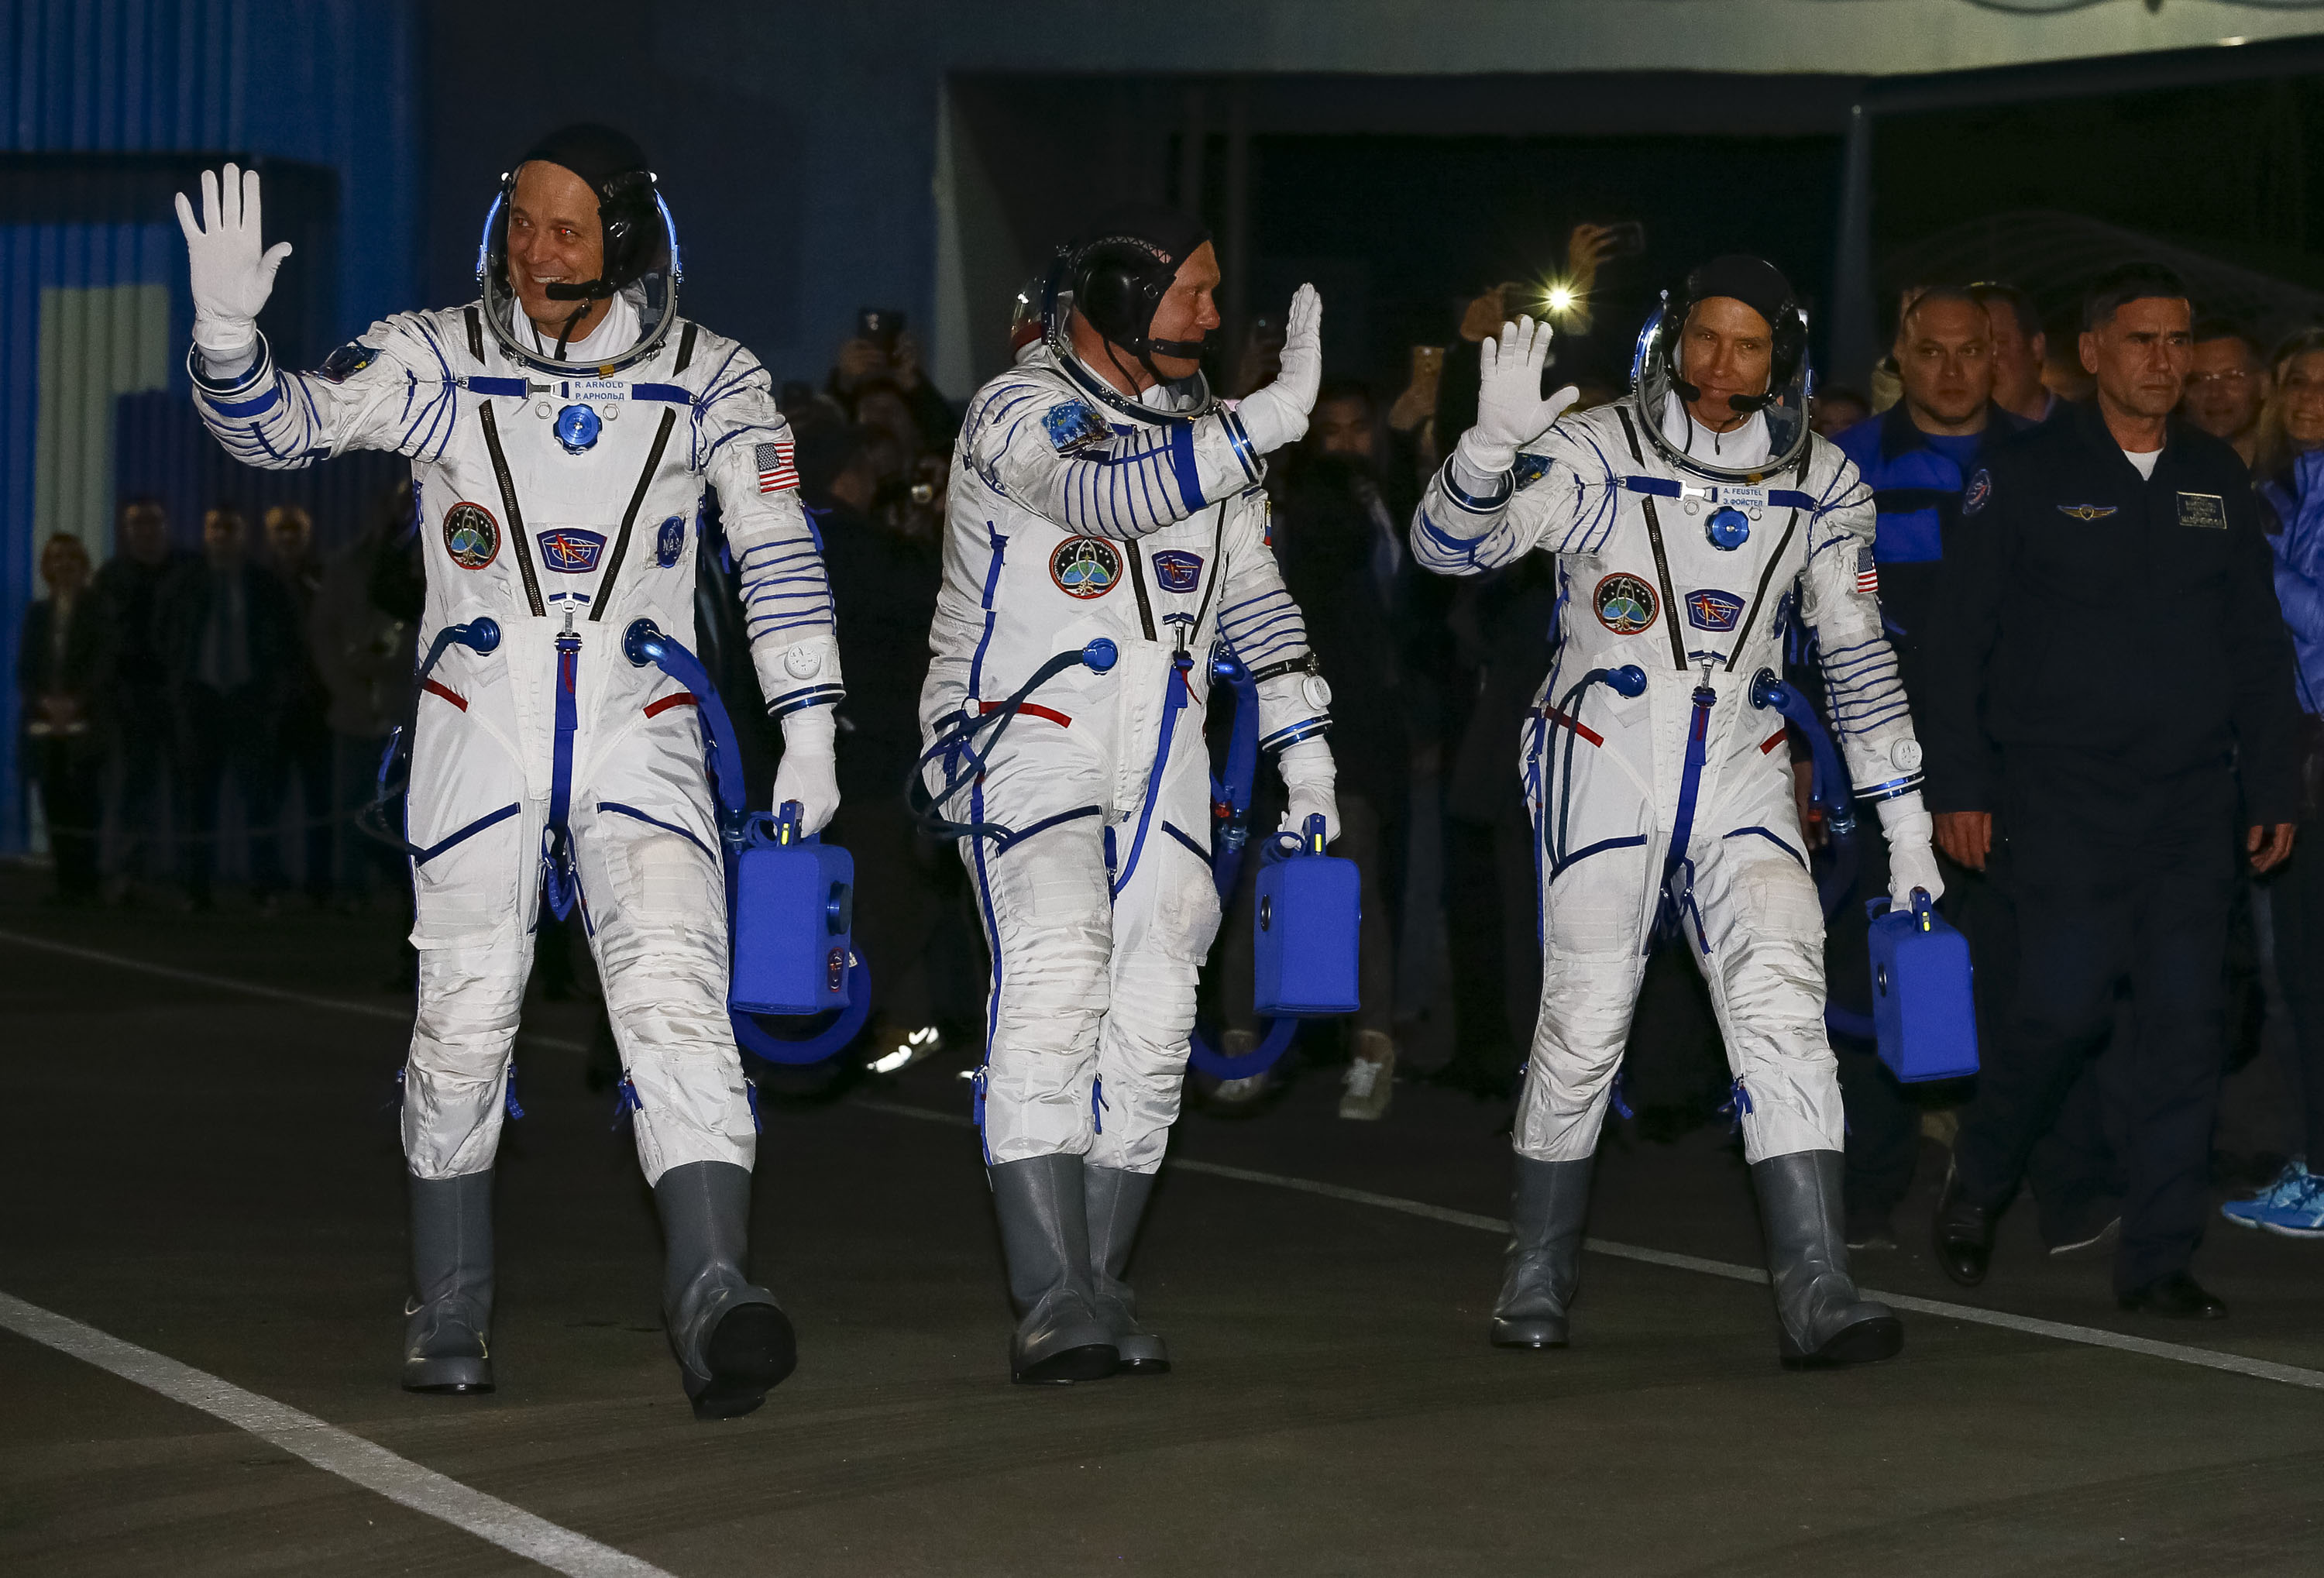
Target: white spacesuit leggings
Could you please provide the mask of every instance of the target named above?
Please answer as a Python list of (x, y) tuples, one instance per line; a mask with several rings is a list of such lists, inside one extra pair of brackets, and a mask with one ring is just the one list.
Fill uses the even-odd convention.
[[(669, 1168), (707, 1159), (752, 1166), (756, 1132), (727, 1011), (726, 909), (722, 867), (680, 821), (681, 808), (617, 809), (593, 795), (575, 794), (570, 820), (585, 920), (622, 1063), (636, 1101), (632, 1115), (640, 1161), (650, 1186)], [(505, 1084), (540, 912), (540, 838), (547, 802), (537, 800), (415, 865), (420, 1005), (405, 1075), (402, 1128), (407, 1161), (414, 1177), (439, 1180), (492, 1167), (502, 1128)]]
[(1139, 807), (1113, 818), (1099, 808), (1123, 798), (1112, 766), (1063, 728), (1031, 716), (1019, 719), (973, 795), (975, 817), (1008, 826), (1012, 838), (962, 840), (994, 963), (982, 1111), (984, 1148), (994, 1164), (1058, 1153), (1083, 1154), (1094, 1165), (1150, 1174), (1159, 1167), (1178, 1110), (1200, 970), (1221, 921), (1210, 866), (1208, 770), (1197, 712), (1177, 732), (1134, 867)]
[[(1711, 997), (1736, 1086), (1734, 1096), (1749, 1162), (1804, 1150), (1841, 1149), (1844, 1128), (1835, 1062), (1824, 1027), (1823, 918), (1816, 890), (1804, 863), (1787, 787), (1770, 777), (1769, 790), (1697, 821), (1692, 839), (1693, 902), (1683, 923)], [(1632, 1022), (1669, 835), (1666, 829), (1640, 844), (1603, 849), (1544, 875), (1542, 995), (1514, 1141), (1521, 1155), (1545, 1161), (1587, 1158), (1595, 1149)]]

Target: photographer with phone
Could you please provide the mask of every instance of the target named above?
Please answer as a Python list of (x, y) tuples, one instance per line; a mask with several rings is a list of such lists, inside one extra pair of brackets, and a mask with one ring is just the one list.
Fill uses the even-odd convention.
[(926, 376), (921, 367), (918, 342), (907, 329), (907, 314), (900, 309), (859, 308), (854, 335), (837, 347), (826, 390), (852, 420), (862, 420), (856, 405), (870, 386), (890, 384), (901, 395), (918, 429), (920, 448), (936, 454), (948, 451), (958, 430), (958, 420), (950, 403)]

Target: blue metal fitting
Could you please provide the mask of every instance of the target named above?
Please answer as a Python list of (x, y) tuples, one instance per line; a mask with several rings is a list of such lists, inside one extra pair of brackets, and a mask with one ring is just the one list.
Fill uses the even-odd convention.
[(1742, 546), (1750, 536), (1750, 521), (1744, 512), (1730, 505), (1719, 508), (1711, 514), (1706, 522), (1706, 533), (1711, 545), (1721, 550), (1731, 551)]
[(459, 639), (462, 643), (479, 654), (489, 654), (497, 649), (502, 638), (502, 631), (497, 622), (489, 615), (480, 615), (463, 627)]
[(624, 632), (622, 651), (633, 666), (641, 667), (659, 660), (665, 637), (652, 619), (641, 617), (632, 623)]
[(1107, 637), (1093, 638), (1082, 651), (1082, 661), (1092, 671), (1102, 674), (1109, 671), (1118, 662), (1119, 650), (1115, 642)]
[(1628, 664), (1606, 671), (1606, 683), (1618, 693), (1627, 697), (1634, 698), (1645, 693), (1647, 682), (1646, 672), (1637, 664)]

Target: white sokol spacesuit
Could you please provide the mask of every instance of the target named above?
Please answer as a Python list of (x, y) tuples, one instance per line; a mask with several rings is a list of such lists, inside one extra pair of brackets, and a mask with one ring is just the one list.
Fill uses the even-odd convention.
[[(570, 167), (602, 197), (608, 241), (604, 278), (616, 288), (593, 332), (567, 346), (512, 309), (501, 246), (517, 182), (508, 181), (487, 225), (484, 300), (464, 309), (399, 314), (374, 325), (310, 374), (280, 370), (247, 320), (198, 326), (192, 365), (198, 409), (227, 451), (253, 465), (286, 469), (356, 448), (410, 456), (427, 590), (420, 650), (434, 654), (419, 695), (405, 818), (415, 885), (418, 1013), (404, 1077), (402, 1130), (411, 1183), (415, 1282), (403, 1379), (413, 1390), (490, 1389), (490, 1189), (514, 1038), (542, 903), (579, 909), (602, 974), (641, 1160), (669, 1235), (670, 1330), (689, 1394), (706, 1415), (744, 1411), (789, 1365), (790, 1331), (770, 1297), (741, 1275), (756, 1126), (727, 1013), (728, 925), (720, 842), (694, 697), (661, 671), (624, 655), (623, 633), (641, 619), (691, 647), (701, 512), (713, 488), (740, 577), (757, 677), (798, 760), (777, 798), (805, 798), (816, 826), (830, 816), (829, 715), (842, 690), (827, 582), (797, 494), (789, 436), (761, 367), (743, 347), (676, 316), (675, 245), (634, 146), (599, 127), (553, 136), (528, 157)], [(189, 232), (198, 272), (236, 242), (256, 255), (255, 190), (238, 215), (228, 167), (226, 211)]]
[[(1519, 767), (1536, 832), (1544, 966), (1541, 1005), (1514, 1137), (1519, 1160), (1514, 1241), (1492, 1335), (1503, 1346), (1562, 1346), (1576, 1277), (1590, 1169), (1658, 921), (1675, 921), (1693, 947), (1725, 1038), (1748, 1160), (1762, 1199), (1787, 1361), (1842, 1362), (1888, 1356), (1901, 1339), (1892, 1315), (1854, 1297), (1839, 1215), (1843, 1108), (1824, 1025), (1823, 918), (1797, 813), (1784, 717), (1753, 699), (1755, 681), (1784, 672), (1784, 630), (1799, 621), (1815, 633), (1840, 748), (1858, 797), (1876, 802), (1890, 841), (1898, 892), (1940, 891), (1918, 794), (1920, 751), (1882, 625), (1871, 568), (1871, 494), (1838, 448), (1805, 430), (1802, 325), (1779, 274), (1757, 260), (1723, 259), (1702, 269), (1644, 337), (1636, 392), (1620, 401), (1559, 417), (1567, 401), (1538, 398), (1549, 333), (1525, 321), (1488, 344), (1480, 420), (1425, 492), (1410, 539), (1419, 562), (1443, 574), (1478, 575), (1536, 550), (1554, 555), (1561, 595), (1554, 659), (1521, 736)], [(1691, 308), (1715, 296), (1741, 300), (1775, 328), (1775, 396), (1731, 430), (1715, 434), (1690, 415), (1677, 347)]]
[[(1066, 327), (1078, 300), (1129, 363), (1145, 348), (1155, 302), (1201, 236), (1167, 215), (1062, 263), (1045, 338), (970, 401), (951, 479), (945, 568), (921, 709), (930, 786), (953, 785), (944, 814), (981, 831), (960, 840), (994, 959), (979, 1111), (1014, 1292), (1025, 1313), (1011, 1356), (1019, 1380), (1061, 1380), (1168, 1367), (1159, 1339), (1137, 1329), (1120, 1271), (1180, 1102), (1200, 969), (1221, 919), (1211, 865), (1209, 765), (1203, 724), (1214, 641), (1245, 662), (1257, 680), (1259, 729), (1292, 790), (1293, 814), (1333, 817), (1326, 688), (1269, 547), (1261, 454), (1303, 433), (1321, 366), (1313, 291), (1295, 304), (1282, 380), (1232, 410), (1212, 401), (1198, 377), (1129, 399), (1075, 355)], [(1094, 645), (1102, 669), (1074, 657)]]

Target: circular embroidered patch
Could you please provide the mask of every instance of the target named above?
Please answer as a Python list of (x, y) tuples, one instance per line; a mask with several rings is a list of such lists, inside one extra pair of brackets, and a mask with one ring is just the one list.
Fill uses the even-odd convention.
[(500, 531), (495, 519), (483, 506), (464, 501), (454, 505), (444, 516), (443, 533), (447, 553), (456, 564), (471, 571), (487, 568), (495, 560), (500, 544)]
[(1606, 576), (1598, 583), (1593, 595), (1593, 608), (1600, 623), (1616, 634), (1629, 635), (1645, 631), (1656, 620), (1657, 604), (1655, 592), (1644, 579), (1630, 574), (1618, 572)]
[(1065, 540), (1053, 553), (1048, 566), (1053, 580), (1061, 591), (1077, 599), (1093, 599), (1107, 594), (1120, 580), (1122, 566), (1119, 549), (1111, 543), (1100, 538), (1079, 536)]

